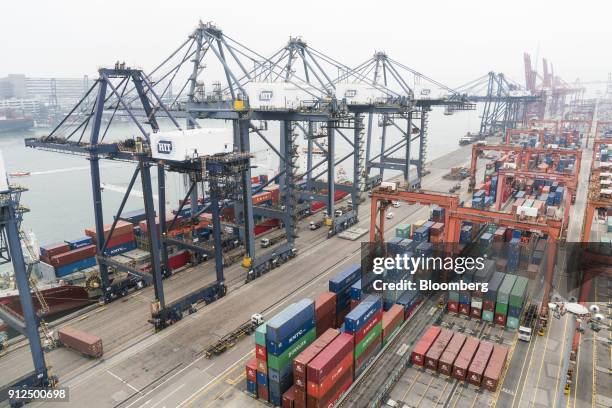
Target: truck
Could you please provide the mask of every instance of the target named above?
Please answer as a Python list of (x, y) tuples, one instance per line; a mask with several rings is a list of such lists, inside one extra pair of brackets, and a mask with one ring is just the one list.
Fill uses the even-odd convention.
[(286, 233), (283, 231), (284, 232), (277, 233), (277, 234), (270, 237), (262, 238), (260, 242), (262, 248), (266, 248), (269, 247), (282, 240), (286, 237)]
[(61, 344), (91, 358), (97, 358), (103, 356), (103, 349), (102, 340), (96, 336), (79, 330), (69, 326), (65, 326), (58, 330), (58, 339)]
[(221, 354), (236, 345), (239, 340), (251, 334), (261, 325), (266, 321), (260, 313), (256, 313), (251, 316), (250, 320), (244, 323), (214, 342), (210, 344), (205, 348), (204, 355), (208, 359)]
[(529, 342), (531, 340), (536, 320), (537, 320), (537, 305), (533, 304), (529, 304), (524, 315), (518, 330), (518, 338), (523, 341)]

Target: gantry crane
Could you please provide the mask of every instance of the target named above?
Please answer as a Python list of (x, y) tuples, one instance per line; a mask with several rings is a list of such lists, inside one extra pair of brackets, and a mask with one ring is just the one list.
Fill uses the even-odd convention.
[(404, 201), (412, 204), (429, 205), (437, 205), (445, 209), (445, 225), (443, 233), (443, 240), (446, 250), (452, 254), (455, 250), (455, 244), (459, 242), (460, 229), (462, 220), (482, 224), (492, 223), (499, 226), (547, 236), (547, 258), (542, 305), (540, 309), (541, 327), (545, 326), (548, 316), (548, 305), (554, 274), (557, 244), (561, 235), (562, 225), (560, 220), (547, 219), (540, 222), (520, 217), (512, 214), (465, 207), (461, 207), (459, 196), (443, 193), (424, 191), (404, 191), (397, 188), (377, 188), (372, 192), (370, 235), (370, 243), (384, 242), (384, 223), (386, 210), (393, 201)]

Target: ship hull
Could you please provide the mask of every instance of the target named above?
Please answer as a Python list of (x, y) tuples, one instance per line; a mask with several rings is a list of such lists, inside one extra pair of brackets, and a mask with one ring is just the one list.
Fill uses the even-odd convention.
[[(66, 285), (57, 287), (39, 290), (39, 292), (42, 296), (47, 304), (49, 309), (46, 313), (42, 314), (42, 317), (50, 317), (67, 311), (74, 310), (93, 303), (95, 300), (90, 299), (87, 291), (84, 287), (72, 285)], [(18, 314), (22, 316), (22, 310), (18, 294), (0, 297), (0, 303), (9, 308)], [(41, 312), (41, 306), (35, 294), (32, 294), (32, 298), (33, 304), (39, 316)]]

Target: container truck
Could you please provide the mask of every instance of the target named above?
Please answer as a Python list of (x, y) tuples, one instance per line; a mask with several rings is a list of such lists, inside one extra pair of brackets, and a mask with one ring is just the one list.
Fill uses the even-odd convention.
[(92, 335), (68, 326), (58, 329), (58, 339), (61, 344), (85, 355), (89, 357), (96, 358), (101, 357), (103, 353), (102, 341), (99, 337)]
[(529, 342), (531, 339), (537, 317), (537, 305), (529, 304), (527, 308), (520, 325), (518, 331), (518, 338), (523, 341)]
[(271, 246), (282, 240), (286, 238), (286, 234), (283, 230), (283, 232), (277, 233), (277, 234), (270, 237), (262, 238), (260, 242), (262, 248), (266, 248)]

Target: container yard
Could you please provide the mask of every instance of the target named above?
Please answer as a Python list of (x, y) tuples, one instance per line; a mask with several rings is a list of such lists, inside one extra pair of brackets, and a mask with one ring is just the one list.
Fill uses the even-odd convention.
[[(188, 31), (169, 25), (163, 35), (176, 40), (172, 52), (159, 45), (144, 61), (99, 61), (95, 77), (82, 97), (55, 126), (20, 138), (20, 148), (39, 155), (80, 160), (87, 175), (88, 221), (62, 219), (57, 222), (79, 224), (71, 235), (39, 243), (25, 226), (38, 217), (27, 207), (29, 196), (47, 195), (0, 155), (0, 262), (11, 270), (0, 278), (0, 406), (49, 406), (134, 408), (191, 407), (375, 408), (380, 407), (608, 407), (612, 405), (610, 345), (612, 341), (612, 76), (605, 81), (568, 82), (554, 74), (550, 60), (525, 52), (507, 72), (492, 72), (454, 88), (404, 64), (428, 60), (426, 54), (414, 59), (384, 41), (355, 64), (355, 53), (330, 36), (323, 42), (292, 36), (273, 51), (244, 31), (198, 20)], [(121, 176), (107, 177), (107, 162), (121, 167)], [(561, 58), (554, 70), (562, 73), (571, 63)], [(516, 71), (525, 76), (519, 82), (509, 79)], [(106, 55), (125, 51), (117, 44)], [(452, 136), (440, 130), (445, 123), (452, 129)], [(74, 197), (62, 197), (69, 207)]]

